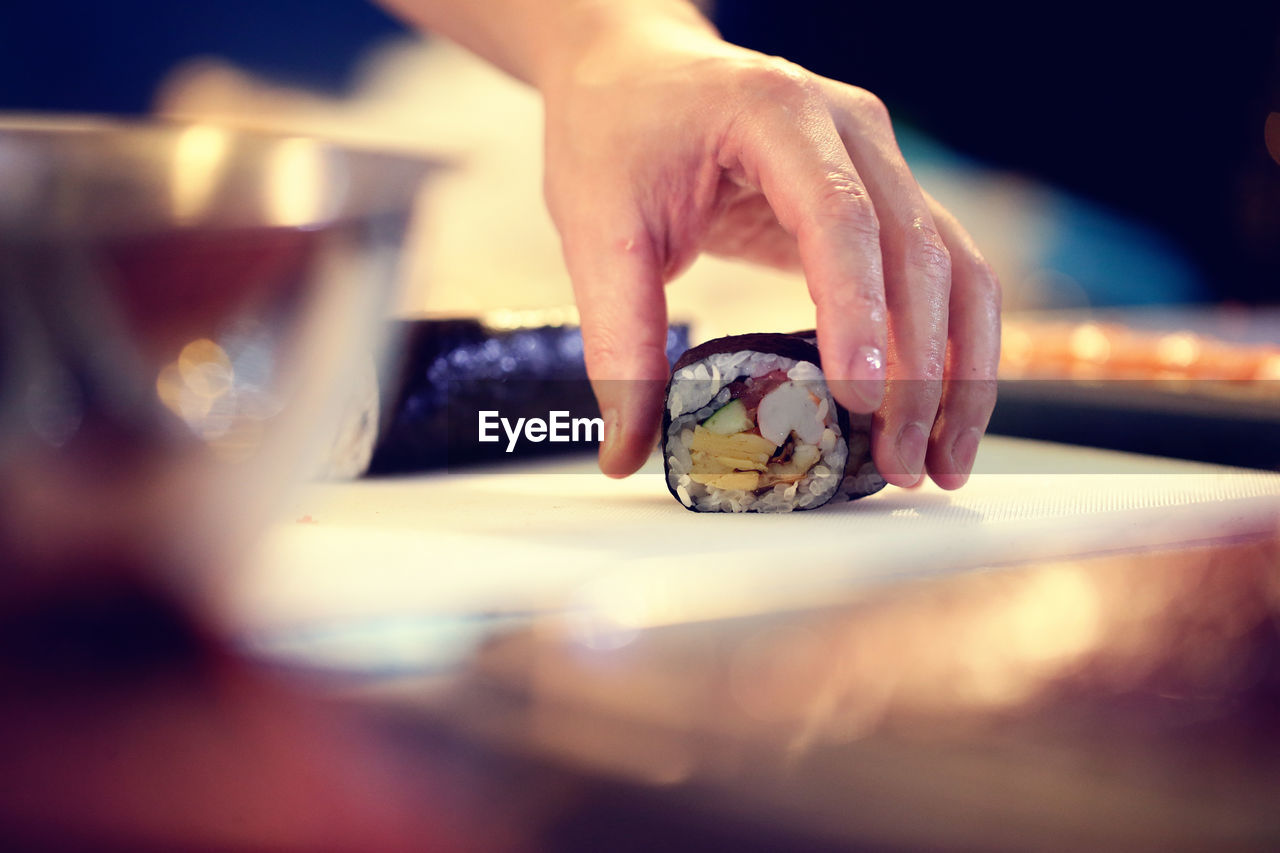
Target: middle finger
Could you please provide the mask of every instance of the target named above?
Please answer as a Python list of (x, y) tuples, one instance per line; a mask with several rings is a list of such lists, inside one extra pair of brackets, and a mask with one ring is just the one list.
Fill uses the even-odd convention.
[(930, 433), (939, 410), (946, 354), (948, 309), (951, 280), (950, 258), (923, 193), (899, 151), (884, 105), (870, 93), (832, 82), (827, 88), (837, 129), (870, 195), (881, 223), (880, 239), (888, 316), (888, 379), (885, 401), (876, 414), (872, 434), (873, 457), (884, 479), (897, 486), (913, 486), (922, 478)]

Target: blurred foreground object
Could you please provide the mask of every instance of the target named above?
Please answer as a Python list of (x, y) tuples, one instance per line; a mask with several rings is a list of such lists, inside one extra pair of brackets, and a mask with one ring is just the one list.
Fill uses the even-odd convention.
[(359, 850), (418, 849), (417, 819), (384, 793), (393, 789), (374, 749), (291, 686), (271, 682), (220, 647), (215, 620), (202, 607), (330, 436), (340, 399), (383, 328), (404, 233), (427, 162), (333, 145), (307, 137), (248, 133), (210, 124), (110, 121), (90, 118), (0, 116), (0, 621), (0, 750), (6, 757), (0, 812), (0, 847), (30, 849)]
[(482, 742), (503, 745), (578, 776), (577, 797), (544, 830), (551, 849), (826, 851), (857, 849), (1272, 849), (1279, 834), (1280, 633), (1280, 540), (1263, 536), (1249, 541), (1041, 563), (895, 585), (833, 605), (739, 618), (615, 625), (584, 612), (553, 616), (487, 644), (460, 685), (429, 700), (413, 681), (377, 693), (377, 703), (447, 720)]
[(426, 162), (336, 146), (305, 137), (247, 133), (207, 124), (123, 122), (72, 118), (0, 117), (0, 324), (0, 546), (10, 563), (5, 585), (53, 582), (65, 574), (130, 571), (191, 583), (193, 571), (206, 581), (236, 558), (249, 535), (265, 522), (281, 494), (331, 435), (336, 405), (374, 344), (390, 297), (402, 238)]
[(448, 812), (436, 807), (450, 783), (435, 773), (426, 757), (405, 775), (385, 745), (359, 721), (334, 712), (296, 680), (271, 677), (227, 653), (203, 624), (169, 598), (139, 585), (93, 580), (5, 609), (0, 624), (0, 747), (6, 759), (0, 791), (0, 846), (7, 850), (184, 851), (294, 851), (347, 853), (489, 849), (489, 833), (472, 830), (462, 844), (465, 798), (454, 792)]

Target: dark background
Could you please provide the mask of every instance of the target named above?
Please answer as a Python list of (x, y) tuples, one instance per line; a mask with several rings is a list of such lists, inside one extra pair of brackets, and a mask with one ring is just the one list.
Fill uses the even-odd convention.
[(330, 92), (342, 92), (358, 58), (375, 42), (404, 30), (374, 3), (363, 0), (112, 0), (108, 2), (5, 0), (0, 16), (0, 105), (3, 109), (81, 111), (129, 114), (147, 113), (157, 84), (176, 63), (194, 56), (218, 56), (277, 81)]
[(1032, 174), (1157, 228), (1192, 258), (1219, 298), (1252, 302), (1280, 300), (1280, 165), (1268, 153), (1263, 131), (1269, 112), (1280, 112), (1280, 3), (1141, 4), (1120, 2), (1021, 4), (997, 11), (970, 4), (844, 3), (827, 0), (723, 0), (718, 24), (728, 39), (803, 63), (821, 74), (861, 85), (883, 98), (896, 117), (986, 162)]
[[(1190, 257), (1218, 299), (1268, 304), (1280, 300), (1280, 166), (1267, 152), (1263, 129), (1268, 113), (1280, 111), (1280, 3), (1200, 4), (1175, 13), (1166, 3), (1141, 12), (1125, 4), (1024, 4), (1012, 13), (975, 9), (969, 4), (842, 3), (829, 0), (720, 0), (717, 21), (728, 39), (794, 60), (822, 74), (861, 85), (883, 97), (898, 121), (905, 122), (986, 163), (1034, 175), (1155, 228)], [(332, 93), (343, 92), (356, 61), (371, 44), (404, 31), (374, 4), (356, 0), (224, 0), (217, 2), (118, 0), (110, 3), (11, 2), (0, 16), (0, 109), (141, 113), (148, 109), (156, 84), (175, 63), (192, 56), (216, 55), (276, 81)]]

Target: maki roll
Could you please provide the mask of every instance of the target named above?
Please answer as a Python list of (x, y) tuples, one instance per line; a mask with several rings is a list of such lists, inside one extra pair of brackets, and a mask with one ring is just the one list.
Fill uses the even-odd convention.
[(885, 485), (870, 458), (870, 415), (852, 416), (835, 402), (823, 376), (819, 351), (813, 333), (736, 335), (713, 340), (687, 351), (676, 363), (666, 390), (661, 446), (668, 489), (688, 509), (699, 512), (782, 512), (817, 508), (835, 499), (844, 500), (870, 495)]

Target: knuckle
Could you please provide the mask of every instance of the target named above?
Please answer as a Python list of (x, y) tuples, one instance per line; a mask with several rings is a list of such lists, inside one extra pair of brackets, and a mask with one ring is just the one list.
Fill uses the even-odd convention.
[(813, 76), (798, 65), (778, 57), (769, 57), (752, 64), (746, 71), (744, 79), (747, 87), (760, 98), (789, 107), (809, 102), (819, 94), (819, 86)]
[(956, 277), (956, 286), (964, 289), (958, 294), (978, 306), (987, 314), (998, 319), (1003, 299), (1002, 286), (998, 276), (988, 262), (980, 255), (972, 253), (963, 260), (966, 275)]
[(975, 405), (985, 420), (994, 410), (997, 402), (998, 388), (996, 380), (987, 378), (970, 381), (974, 387), (971, 392), (975, 399)]
[(885, 323), (888, 315), (885, 298), (882, 291), (874, 290), (863, 290), (859, 289), (850, 293), (847, 298), (846, 310), (851, 310), (855, 316), (864, 317), (877, 325)]
[(919, 377), (929, 388), (936, 389), (938, 398), (941, 394), (941, 385), (945, 375), (945, 357), (931, 351), (928, 356), (924, 358), (920, 366)]
[(941, 408), (943, 387), (941, 381), (924, 376), (898, 377), (890, 382), (890, 394), (899, 417), (905, 421), (920, 421), (928, 423), (935, 421)]
[[(917, 340), (913, 346), (906, 346), (900, 343), (897, 348), (900, 362), (898, 375), (916, 387), (934, 392), (940, 397), (944, 379), (947, 373), (947, 341), (940, 335), (929, 333)], [(926, 396), (933, 397), (932, 393)]]
[(665, 327), (660, 329), (643, 328), (626, 330), (598, 322), (588, 328), (584, 325), (583, 354), (589, 373), (593, 379), (621, 379), (634, 378), (639, 366), (652, 364), (658, 361), (667, 364)]
[(994, 409), (997, 398), (997, 384), (995, 378), (980, 376), (971, 377), (951, 377), (947, 379), (948, 384), (947, 403), (949, 408), (961, 409), (964, 416), (970, 420), (977, 420), (990, 414)]
[(862, 183), (853, 176), (840, 172), (831, 172), (824, 176), (817, 200), (817, 215), (821, 217), (825, 224), (839, 226), (842, 230), (850, 232), (860, 241), (878, 245), (880, 233), (880, 222), (873, 204)]
[(599, 373), (599, 378), (618, 378), (612, 375), (603, 375), (614, 373), (631, 348), (608, 329), (598, 326), (589, 333), (584, 335), (584, 358), (587, 365), (592, 369), (593, 375)]
[(853, 100), (854, 106), (859, 115), (866, 121), (881, 125), (887, 125), (891, 123), (890, 113), (886, 104), (875, 94), (865, 89), (855, 88), (853, 92)]
[(844, 322), (846, 318), (859, 318), (862, 322), (869, 323), (878, 341), (877, 345), (883, 350), (887, 343), (883, 338), (888, 320), (888, 310), (883, 292), (877, 289), (865, 289), (853, 286), (845, 286), (814, 293), (814, 299), (818, 304), (820, 313), (824, 311)]
[(917, 223), (907, 244), (907, 264), (913, 269), (921, 272), (931, 278), (944, 282), (949, 282), (951, 271), (951, 254), (940, 235), (934, 227)]

